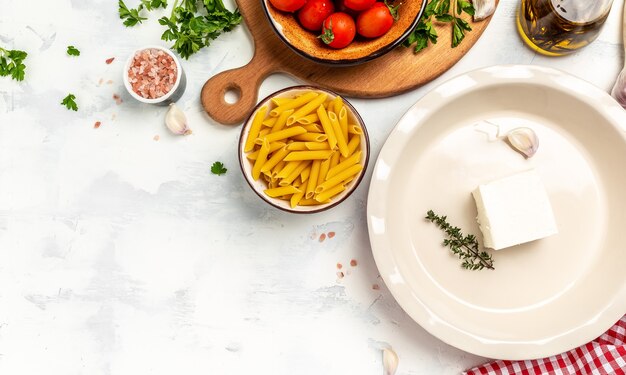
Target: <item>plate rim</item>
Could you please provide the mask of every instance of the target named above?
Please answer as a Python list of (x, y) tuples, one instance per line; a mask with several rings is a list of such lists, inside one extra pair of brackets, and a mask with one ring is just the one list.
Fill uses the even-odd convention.
[[(367, 214), (368, 232), (373, 256), (380, 274), (388, 289), (400, 306), (414, 321), (431, 334), (446, 343), (464, 351), (489, 358), (515, 360), (535, 359), (562, 353), (584, 344), (598, 337), (619, 320), (626, 312), (626, 281), (600, 315), (587, 318), (587, 322), (547, 340), (517, 340), (513, 342), (500, 341), (455, 329), (453, 325), (443, 320), (430, 310), (427, 305), (412, 294), (411, 288), (406, 283), (394, 283), (392, 279), (396, 262), (388, 249), (382, 241), (386, 235), (375, 233), (373, 221), (379, 218), (375, 210), (382, 206), (380, 198), (384, 196), (388, 183), (381, 180), (376, 176), (386, 173), (387, 166), (381, 168), (381, 161), (398, 154), (402, 150), (408, 135), (418, 130), (422, 125), (425, 114), (436, 111), (446, 103), (472, 91), (492, 86), (499, 86), (523, 84), (549, 87), (588, 102), (620, 133), (626, 147), (626, 124), (626, 115), (626, 111), (607, 93), (587, 81), (557, 69), (522, 64), (489, 66), (458, 75), (442, 83), (427, 93), (410, 107), (396, 124), (385, 141), (377, 158), (373, 169), (367, 200)], [(557, 83), (545, 78), (561, 77), (569, 83)], [(416, 118), (412, 113), (423, 111), (422, 119)], [(458, 85), (457, 83), (468, 82), (468, 78), (474, 85)], [(446, 100), (440, 100), (441, 91), (446, 92)], [(407, 125), (411, 120), (415, 123)], [(576, 84), (573, 90), (572, 83)]]

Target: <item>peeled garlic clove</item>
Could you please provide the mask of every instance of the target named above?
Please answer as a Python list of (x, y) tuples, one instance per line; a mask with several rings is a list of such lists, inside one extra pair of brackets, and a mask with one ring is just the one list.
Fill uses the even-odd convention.
[(187, 119), (183, 111), (178, 108), (173, 102), (169, 108), (166, 114), (165, 121), (167, 128), (173, 133), (179, 135), (187, 135), (192, 133), (191, 129), (189, 129)]
[(514, 149), (524, 155), (527, 159), (533, 156), (537, 152), (539, 145), (539, 140), (536, 134), (532, 129), (525, 127), (519, 127), (521, 128), (516, 128), (507, 133), (507, 143)]
[(383, 348), (383, 375), (394, 375), (397, 369), (399, 360), (397, 355), (393, 349), (389, 348)]
[(485, 19), (492, 15), (495, 11), (496, 7), (496, 0), (474, 0), (472, 1), (475, 11), (473, 18), (474, 21), (480, 21)]

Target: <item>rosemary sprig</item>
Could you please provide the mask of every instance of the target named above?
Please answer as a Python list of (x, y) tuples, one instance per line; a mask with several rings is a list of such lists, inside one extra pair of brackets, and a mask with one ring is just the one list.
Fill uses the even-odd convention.
[(441, 244), (445, 247), (449, 247), (452, 253), (458, 256), (459, 259), (463, 260), (461, 266), (466, 269), (471, 270), (481, 270), (485, 268), (494, 270), (492, 257), (485, 251), (480, 251), (478, 242), (475, 236), (470, 234), (464, 236), (460, 228), (450, 225), (447, 221), (447, 216), (441, 216), (437, 215), (430, 209), (425, 218), (436, 225), (445, 232), (448, 237)]

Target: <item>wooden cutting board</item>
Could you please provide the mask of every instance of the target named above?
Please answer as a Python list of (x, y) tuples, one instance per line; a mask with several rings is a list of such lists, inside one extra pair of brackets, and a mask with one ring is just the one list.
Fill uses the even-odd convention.
[[(238, 5), (252, 36), (256, 51), (251, 61), (243, 67), (226, 71), (212, 77), (205, 84), (201, 93), (202, 104), (209, 116), (221, 124), (238, 124), (243, 122), (257, 103), (259, 86), (268, 75), (275, 73), (286, 73), (295, 77), (304, 82), (330, 89), (348, 97), (373, 98), (393, 96), (418, 87), (434, 79), (449, 69), (466, 54), (483, 33), (491, 18), (477, 23), (470, 22), (473, 31), (467, 32), (463, 42), (457, 48), (450, 48), (451, 32), (449, 24), (438, 27), (439, 42), (416, 54), (410, 49), (399, 47), (383, 56), (361, 65), (347, 67), (325, 66), (308, 60), (292, 51), (275, 33), (262, 8), (261, 0), (239, 0)], [(225, 101), (225, 93), (230, 90), (239, 93), (239, 100), (231, 105)]]

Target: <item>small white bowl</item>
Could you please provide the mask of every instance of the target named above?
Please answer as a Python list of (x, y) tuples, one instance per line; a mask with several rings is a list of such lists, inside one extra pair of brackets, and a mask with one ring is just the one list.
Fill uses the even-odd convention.
[(263, 178), (256, 181), (252, 178), (252, 171), (253, 163), (247, 159), (244, 147), (254, 117), (261, 107), (267, 105), (269, 113), (276, 106), (270, 100), (277, 97), (294, 97), (302, 92), (313, 91), (323, 92), (328, 94), (328, 99), (332, 99), (340, 95), (332, 91), (314, 86), (294, 86), (276, 92), (268, 96), (259, 102), (243, 124), (239, 142), (238, 150), (240, 166), (245, 179), (254, 192), (263, 200), (274, 207), (287, 212), (304, 214), (305, 213), (314, 213), (327, 210), (339, 204), (349, 197), (361, 182), (368, 166), (370, 145), (369, 142), (369, 136), (363, 120), (353, 106), (343, 97), (343, 102), (348, 111), (349, 121), (360, 126), (363, 131), (361, 138), (360, 149), (362, 153), (360, 163), (364, 167), (357, 176), (348, 184), (346, 189), (326, 204), (311, 206), (298, 206), (292, 208), (289, 201), (267, 196), (264, 192), (268, 187)]
[[(186, 77), (179, 59), (169, 49), (155, 45), (148, 45), (135, 50), (129, 57), (126, 62), (123, 73), (123, 79), (124, 85), (130, 95), (137, 100), (143, 103), (161, 105), (166, 105), (175, 102), (181, 97), (185, 90), (186, 86)], [(161, 97), (152, 99), (145, 98), (134, 92), (130, 83), (128, 75), (128, 72), (137, 53), (147, 49), (157, 49), (166, 53), (173, 58), (177, 68), (177, 78), (175, 83), (171, 90)]]

